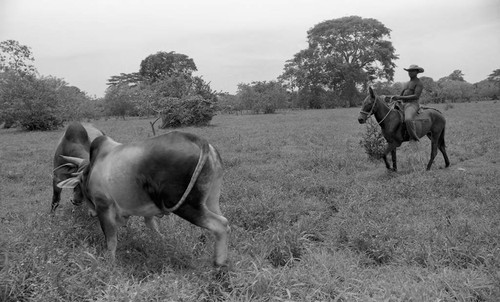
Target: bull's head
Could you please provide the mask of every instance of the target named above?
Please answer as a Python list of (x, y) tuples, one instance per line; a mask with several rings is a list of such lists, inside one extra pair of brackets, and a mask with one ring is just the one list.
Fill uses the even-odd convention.
[(55, 168), (54, 172), (61, 169), (65, 169), (68, 177), (66, 180), (61, 181), (56, 185), (60, 188), (69, 188), (74, 189), (73, 204), (79, 204), (83, 201), (84, 195), (82, 191), (81, 185), (83, 177), (83, 172), (89, 164), (88, 160), (76, 157), (65, 156), (61, 155), (61, 156), (66, 162), (66, 163)]

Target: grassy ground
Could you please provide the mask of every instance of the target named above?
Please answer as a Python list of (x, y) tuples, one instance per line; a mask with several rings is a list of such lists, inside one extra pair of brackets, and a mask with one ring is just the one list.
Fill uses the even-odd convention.
[[(16, 130), (0, 130), (0, 301), (500, 301), (500, 134), (500, 103), (482, 102), (457, 104), (445, 111), (443, 106), (434, 106), (444, 112), (448, 122), (446, 136), (451, 167), (443, 170), (444, 160), (439, 153), (430, 172), (425, 171), (430, 149), (429, 140), (423, 140), (415, 151), (404, 144), (398, 151), (399, 173), (388, 173), (382, 161), (370, 162), (359, 143), (365, 126), (357, 124), (358, 109), (298, 111), (273, 115), (216, 116), (210, 127), (181, 129), (204, 136), (220, 150), (225, 164), (225, 181), (220, 205), (231, 226), (230, 252), (231, 272), (227, 278), (217, 278), (211, 266), (213, 242), (210, 234), (173, 215), (161, 219), (161, 230), (167, 238), (161, 242), (144, 226), (142, 219), (134, 218), (120, 230), (116, 264), (111, 266), (106, 259), (105, 244), (97, 219), (87, 217), (85, 209), (71, 205), (68, 192), (63, 195), (62, 205), (54, 216), (49, 215), (51, 195), (51, 162), (56, 143), (63, 131), (26, 133)], [(117, 141), (126, 142), (152, 136), (149, 120), (110, 120), (93, 123)]]

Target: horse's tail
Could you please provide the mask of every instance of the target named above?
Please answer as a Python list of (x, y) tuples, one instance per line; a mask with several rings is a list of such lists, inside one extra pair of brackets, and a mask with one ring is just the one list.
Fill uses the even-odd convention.
[(441, 147), (446, 148), (445, 139), (445, 127), (443, 127), (443, 129), (439, 138), (439, 146), (443, 146)]

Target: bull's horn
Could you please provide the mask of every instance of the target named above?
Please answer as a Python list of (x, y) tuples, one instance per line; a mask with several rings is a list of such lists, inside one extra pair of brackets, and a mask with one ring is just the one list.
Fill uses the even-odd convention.
[(55, 172), (60, 169), (64, 167), (74, 167), (74, 164), (72, 163), (67, 163), (63, 164), (53, 169), (53, 172)]
[(82, 158), (68, 156), (60, 155), (61, 157), (67, 161), (67, 162), (72, 163), (78, 166), (82, 165), (80, 164), (85, 160)]

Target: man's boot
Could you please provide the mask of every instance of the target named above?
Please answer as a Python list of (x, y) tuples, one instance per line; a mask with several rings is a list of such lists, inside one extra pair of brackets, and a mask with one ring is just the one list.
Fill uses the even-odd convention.
[(406, 121), (405, 124), (410, 137), (410, 141), (413, 140), (418, 142), (419, 140), (419, 139), (416, 133), (416, 128), (414, 122), (415, 121)]

